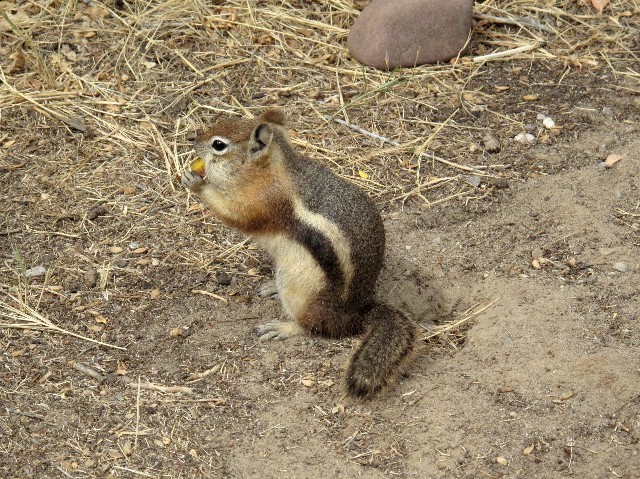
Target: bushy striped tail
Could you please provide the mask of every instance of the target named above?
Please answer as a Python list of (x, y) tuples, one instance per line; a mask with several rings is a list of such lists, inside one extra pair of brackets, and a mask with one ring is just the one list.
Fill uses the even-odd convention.
[(346, 378), (346, 387), (349, 395), (361, 398), (371, 398), (382, 390), (401, 373), (404, 366), (411, 360), (417, 344), (418, 332), (417, 328), (413, 321), (400, 312), (384, 304), (380, 304), (375, 306), (366, 314), (365, 323), (367, 330), (360, 346), (354, 353), (351, 358), (348, 366)]

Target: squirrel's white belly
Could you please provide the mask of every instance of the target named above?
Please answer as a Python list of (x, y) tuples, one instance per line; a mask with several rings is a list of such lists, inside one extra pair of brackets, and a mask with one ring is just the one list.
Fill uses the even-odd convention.
[(327, 285), (327, 279), (325, 273), (317, 262), (304, 246), (293, 240), (281, 234), (273, 235), (257, 235), (256, 240), (273, 258), (275, 265), (275, 283), (285, 312), (295, 321), (307, 311), (309, 305)]

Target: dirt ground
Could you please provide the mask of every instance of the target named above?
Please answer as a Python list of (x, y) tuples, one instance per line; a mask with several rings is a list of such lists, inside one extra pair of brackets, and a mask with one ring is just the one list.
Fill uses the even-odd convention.
[[(67, 332), (8, 327), (12, 320), (0, 316), (0, 478), (370, 477), (443, 478), (640, 478), (640, 35), (640, 3), (619, 1), (600, 14), (580, 2), (477, 2), (478, 13), (533, 18), (552, 29), (539, 31), (478, 19), (466, 58), (450, 64), (385, 73), (360, 68), (345, 51), (347, 28), (358, 13), (351, 2), (229, 2), (225, 7), (196, 2), (127, 3), (53, 2), (43, 8), (29, 2), (0, 2), (40, 51), (40, 61), (28, 42), (0, 21), (0, 301), (13, 307), (25, 302)], [(344, 397), (341, 377), (357, 338), (340, 340), (300, 337), (273, 343), (257, 342), (254, 327), (283, 317), (277, 300), (257, 298), (256, 290), (272, 274), (269, 259), (249, 240), (216, 222), (173, 178), (193, 158), (190, 143), (194, 130), (219, 114), (258, 113), (274, 103), (286, 108), (297, 148), (365, 188), (381, 208), (387, 233), (387, 257), (377, 296), (412, 315), (430, 336), (402, 379), (375, 400), (359, 402)], [(548, 42), (545, 48), (487, 62), (472, 62), (473, 57), (522, 45), (539, 35)], [(395, 146), (326, 119), (327, 114), (399, 142)], [(530, 132), (536, 143), (522, 144), (513, 138)], [(24, 69), (14, 65), (18, 49), (26, 56)], [(555, 121), (553, 129), (542, 125), (546, 115)], [(110, 344), (102, 346), (69, 333)]]

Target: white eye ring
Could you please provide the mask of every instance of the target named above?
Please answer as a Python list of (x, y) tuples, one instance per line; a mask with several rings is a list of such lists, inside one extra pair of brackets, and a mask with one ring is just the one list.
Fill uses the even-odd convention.
[(226, 153), (228, 149), (230, 141), (225, 138), (221, 137), (214, 137), (211, 142), (211, 146), (214, 154), (218, 155), (222, 155)]

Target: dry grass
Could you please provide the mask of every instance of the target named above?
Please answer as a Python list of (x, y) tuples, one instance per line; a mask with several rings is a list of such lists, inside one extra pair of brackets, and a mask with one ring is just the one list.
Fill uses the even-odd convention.
[[(476, 21), (467, 54), (447, 64), (385, 72), (363, 67), (352, 60), (345, 47), (349, 27), (358, 14), (351, 1), (308, 2), (226, 2), (218, 6), (207, 2), (52, 2), (45, 6), (28, 2), (2, 3), (0, 63), (0, 172), (25, 172), (24, 191), (47, 188), (44, 198), (28, 194), (28, 201), (59, 212), (44, 215), (28, 234), (41, 235), (46, 240), (69, 238), (60, 248), (101, 270), (102, 294), (118, 293), (114, 277), (123, 272), (142, 278), (138, 271), (114, 267), (104, 254), (115, 241), (126, 249), (128, 243), (149, 244), (149, 232), (163, 231), (163, 246), (155, 245), (155, 262), (177, 262), (210, 273), (225, 268), (250, 278), (260, 273), (250, 266), (261, 257), (234, 233), (217, 228), (173, 181), (190, 159), (193, 132), (219, 115), (250, 115), (276, 103), (288, 110), (294, 142), (302, 150), (367, 190), (384, 207), (465, 204), (494, 194), (496, 178), (516, 180), (527, 174), (515, 164), (523, 153), (512, 140), (538, 112), (558, 108), (550, 92), (546, 103), (528, 104), (521, 94), (561, 88), (574, 77), (604, 70), (617, 81), (601, 87), (638, 94), (638, 67), (639, 0), (616, 1), (601, 14), (575, 0), (547, 2), (489, 0), (476, 5)], [(18, 241), (31, 210), (11, 213), (3, 208), (0, 237)], [(485, 154), (481, 144), (487, 132), (499, 136), (503, 148), (499, 155)], [(115, 223), (111, 228), (95, 228), (93, 212), (102, 207)], [(540, 141), (553, 141), (553, 135), (569, 134), (569, 129), (537, 133)], [(530, 85), (525, 79), (534, 72), (543, 72), (549, 81)], [(85, 237), (90, 244), (80, 253), (71, 240)], [(3, 283), (8, 291), (15, 269), (8, 265)], [(81, 268), (72, 273), (81, 278)]]
[(124, 350), (124, 348), (100, 341), (66, 330), (58, 326), (49, 319), (41, 314), (33, 308), (23, 303), (21, 305), (19, 300), (10, 295), (7, 297), (14, 302), (18, 307), (11, 306), (11, 305), (0, 300), (0, 319), (5, 320), (0, 322), (0, 329), (17, 329), (37, 331), (44, 331), (71, 336), (86, 341), (108, 347)]
[[(496, 92), (476, 92), (468, 86), (473, 78), (491, 73), (490, 61), (523, 60), (530, 65), (545, 63), (567, 72), (582, 68), (608, 68), (616, 75), (637, 75), (637, 44), (633, 37), (640, 3), (632, 0), (616, 2), (602, 15), (574, 0), (555, 2), (487, 1), (477, 5), (478, 18), (469, 55), (450, 64), (386, 73), (364, 68), (350, 59), (345, 47), (346, 34), (356, 14), (351, 2), (335, 0), (303, 7), (303, 2), (263, 3), (230, 1), (216, 7), (201, 1), (183, 2), (131, 3), (116, 9), (117, 3), (75, 2), (43, 8), (27, 3), (16, 5), (13, 15), (20, 32), (3, 24), (3, 59), (23, 49), (27, 59), (26, 71), (9, 73), (10, 64), (3, 64), (0, 106), (9, 118), (22, 111), (38, 111), (43, 126), (83, 132), (97, 156), (109, 149), (143, 163), (146, 173), (164, 178), (166, 188), (174, 189), (172, 179), (189, 157), (189, 133), (216, 114), (247, 114), (274, 103), (284, 105), (290, 114), (298, 145), (323, 161), (333, 162), (343, 175), (352, 178), (375, 195), (404, 192), (408, 186), (415, 186), (412, 197), (425, 204), (454, 192), (473, 197), (478, 194), (461, 180), (451, 183), (442, 191), (425, 185), (435, 176), (458, 176), (459, 170), (444, 167), (424, 175), (417, 167), (416, 151), (446, 152), (449, 160), (458, 165), (468, 164), (469, 141), (462, 140), (477, 129), (464, 118), (471, 111), (495, 101)], [(390, 149), (331, 124), (324, 117), (329, 114), (396, 141)], [(472, 58), (514, 49), (515, 53), (477, 63)], [(89, 168), (80, 162), (71, 173), (76, 176)], [(380, 162), (390, 167), (386, 177), (377, 170)], [(469, 166), (491, 168), (491, 162), (475, 163)], [(3, 142), (11, 141), (15, 133), (9, 130)], [(446, 120), (440, 120), (437, 111), (447, 111)], [(360, 170), (367, 172), (368, 180), (356, 174)], [(420, 193), (425, 186), (429, 194)]]
[[(560, 127), (554, 132), (536, 131), (540, 144), (578, 133), (584, 125), (571, 118), (569, 105), (592, 101), (594, 111), (604, 95), (640, 95), (638, 27), (640, 23), (640, 0), (617, 0), (600, 15), (581, 1), (487, 0), (475, 6), (477, 21), (466, 54), (450, 63), (384, 72), (363, 67), (352, 60), (346, 49), (347, 32), (358, 13), (351, 1), (143, 1), (33, 1), (0, 2), (10, 20), (0, 16), (0, 291), (29, 302), (42, 316), (25, 309), (11, 323), (52, 329), (47, 316), (67, 332), (98, 334), (104, 342), (127, 347), (127, 351), (79, 346), (67, 333), (41, 340), (33, 330), (23, 337), (5, 327), (0, 334), (8, 358), (0, 376), (0, 399), (11, 406), (0, 418), (0, 430), (9, 432), (0, 452), (11, 470), (24, 476), (53, 475), (42, 457), (65, 477), (231, 477), (224, 465), (243, 437), (278, 435), (281, 424), (265, 424), (259, 414), (266, 404), (249, 401), (263, 381), (275, 394), (290, 393), (299, 373), (255, 371), (262, 355), (248, 340), (221, 334), (203, 345), (197, 337), (169, 337), (171, 327), (185, 327), (189, 311), (215, 308), (230, 297), (253, 294), (256, 282), (268, 272), (260, 252), (247, 240), (214, 222), (173, 180), (190, 159), (193, 132), (219, 115), (252, 115), (271, 105), (282, 105), (289, 113), (293, 139), (298, 148), (369, 191), (384, 211), (406, 208), (411, 213), (430, 207), (454, 209), (500, 195), (497, 179), (513, 183), (539, 172), (527, 159), (526, 149), (511, 140), (543, 112), (554, 114)], [(375, 423), (367, 414), (355, 415), (355, 430), (345, 429), (346, 421), (317, 407), (317, 434), (353, 460), (402, 474), (402, 446), (375, 439)], [(314, 349), (295, 343), (289, 351), (319, 379), (337, 381), (336, 355), (346, 352), (332, 341)], [(465, 328), (481, 310), (472, 310), (457, 321), (432, 332), (439, 342), (455, 347), (464, 340)], [(483, 149), (483, 137), (489, 132), (500, 140), (502, 151), (490, 154)], [(47, 277), (24, 280), (24, 268), (45, 264)], [(618, 212), (619, 220), (637, 228), (637, 208)], [(238, 281), (216, 290), (216, 274), (226, 274)], [(156, 369), (166, 354), (178, 369)], [(524, 94), (539, 94), (538, 102), (523, 101)], [(205, 330), (209, 324), (195, 321), (187, 326)], [(294, 444), (314, 438), (293, 436)], [(326, 392), (325, 407), (336, 394)]]

